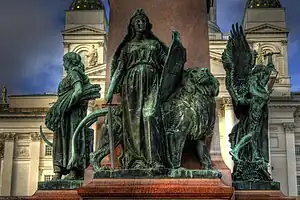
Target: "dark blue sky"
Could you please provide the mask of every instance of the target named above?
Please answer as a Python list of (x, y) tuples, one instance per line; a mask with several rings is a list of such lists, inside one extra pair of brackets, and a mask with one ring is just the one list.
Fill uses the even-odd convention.
[[(6, 85), (8, 89), (8, 94), (49, 93), (56, 92), (58, 83), (62, 75), (62, 63), (63, 49), (61, 32), (64, 28), (65, 12), (69, 7), (73, 0), (12, 0), (7, 1), (0, 0), (0, 23), (1, 27), (0, 36), (0, 60), (1, 64), (0, 81), (0, 85)], [(300, 0), (281, 0), (282, 4), (286, 9), (287, 24), (290, 32), (289, 37), (289, 71), (292, 78), (292, 91), (300, 91), (300, 71), (298, 65), (300, 62), (300, 27), (297, 19), (299, 15), (300, 7)], [(246, 0), (217, 0), (217, 12), (218, 24), (223, 32), (228, 32), (232, 23), (241, 22), (243, 16)], [(107, 0), (104, 0), (105, 5), (107, 8)]]

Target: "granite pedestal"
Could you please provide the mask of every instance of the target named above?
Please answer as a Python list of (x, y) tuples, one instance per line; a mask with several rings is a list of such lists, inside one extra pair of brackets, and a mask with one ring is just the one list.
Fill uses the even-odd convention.
[(232, 187), (225, 185), (221, 179), (221, 173), (216, 170), (193, 170), (179, 169), (175, 170), (167, 169), (163, 169), (155, 170), (147, 169), (145, 170), (103, 170), (94, 174), (94, 179), (89, 183), (78, 189), (78, 195), (83, 199), (161, 199), (230, 199), (233, 194), (234, 190)]
[(93, 179), (89, 184), (78, 189), (78, 194), (83, 200), (110, 199), (213, 199), (217, 200), (224, 199), (231, 199), (234, 191), (232, 187), (225, 185), (221, 180), (217, 178), (213, 179), (201, 179), (197, 178), (193, 179), (162, 179), (132, 179), (107, 178), (103, 179)]

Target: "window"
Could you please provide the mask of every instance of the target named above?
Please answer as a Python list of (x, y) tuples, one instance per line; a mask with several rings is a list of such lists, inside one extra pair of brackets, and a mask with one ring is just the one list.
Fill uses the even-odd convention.
[(295, 152), (296, 156), (300, 156), (300, 145), (295, 145)]
[(48, 181), (52, 180), (53, 176), (51, 175), (44, 175), (44, 181)]
[(45, 156), (52, 156), (52, 147), (48, 145), (46, 145), (45, 148)]

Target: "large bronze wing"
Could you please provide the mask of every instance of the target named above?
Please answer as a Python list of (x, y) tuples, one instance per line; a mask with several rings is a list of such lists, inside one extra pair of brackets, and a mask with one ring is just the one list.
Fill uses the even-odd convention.
[(226, 87), (228, 91), (234, 102), (237, 102), (244, 90), (247, 84), (247, 78), (250, 74), (251, 70), (255, 63), (255, 58), (253, 52), (250, 48), (249, 44), (247, 42), (242, 26), (236, 24), (231, 26), (232, 28), (226, 48), (222, 54), (222, 58), (223, 66), (226, 72)]

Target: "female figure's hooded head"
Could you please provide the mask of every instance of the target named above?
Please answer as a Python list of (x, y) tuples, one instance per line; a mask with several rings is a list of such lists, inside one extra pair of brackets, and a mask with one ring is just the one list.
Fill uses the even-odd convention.
[(112, 79), (112, 77), (118, 66), (118, 61), (122, 51), (124, 47), (136, 37), (136, 31), (135, 26), (134, 24), (136, 19), (141, 18), (143, 18), (145, 20), (146, 24), (146, 29), (143, 33), (143, 37), (144, 39), (148, 39), (157, 40), (161, 45), (164, 51), (166, 52), (168, 51), (168, 47), (161, 41), (160, 41), (158, 37), (155, 36), (152, 32), (152, 25), (148, 17), (144, 11), (144, 10), (140, 8), (138, 9), (137, 9), (130, 19), (127, 29), (127, 33), (122, 41), (118, 47), (113, 57), (112, 63), (111, 66), (111, 70), (110, 79)]

